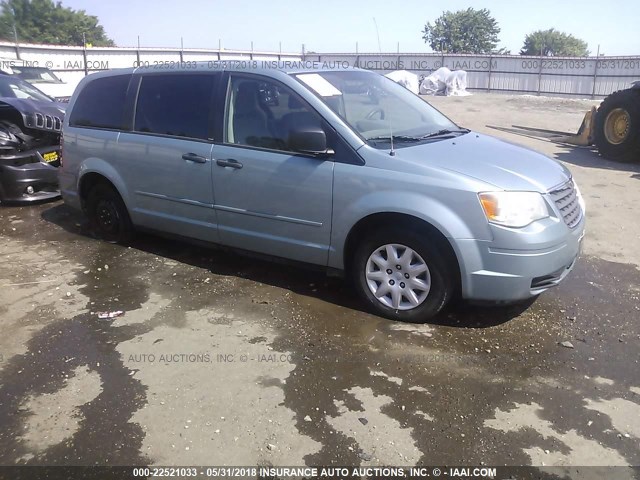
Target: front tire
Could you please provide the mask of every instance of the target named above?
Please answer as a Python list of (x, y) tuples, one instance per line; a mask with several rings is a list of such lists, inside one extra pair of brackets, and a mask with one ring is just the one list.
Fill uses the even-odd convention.
[(110, 243), (116, 243), (125, 244), (132, 238), (133, 228), (127, 208), (119, 194), (113, 187), (104, 183), (99, 183), (90, 190), (87, 200), (86, 211), (92, 228), (98, 237)]
[(368, 234), (356, 249), (351, 274), (359, 294), (374, 313), (395, 320), (413, 323), (424, 323), (440, 312), (452, 297), (455, 289), (453, 270), (447, 261), (448, 253), (438, 242), (434, 242), (425, 234), (406, 229), (395, 229)]
[(629, 89), (616, 92), (607, 97), (601, 104), (596, 115), (594, 142), (602, 156), (609, 159), (624, 162), (640, 161), (640, 94), (637, 90)]

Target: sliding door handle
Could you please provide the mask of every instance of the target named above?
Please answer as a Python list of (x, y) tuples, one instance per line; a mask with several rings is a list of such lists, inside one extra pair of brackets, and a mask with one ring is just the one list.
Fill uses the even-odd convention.
[(182, 159), (186, 161), (190, 161), (196, 163), (206, 163), (207, 160), (206, 157), (193, 153), (186, 153), (182, 155)]

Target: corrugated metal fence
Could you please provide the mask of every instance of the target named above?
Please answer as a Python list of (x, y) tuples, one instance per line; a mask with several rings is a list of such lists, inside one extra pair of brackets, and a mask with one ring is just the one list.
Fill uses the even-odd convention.
[(395, 70), (407, 70), (420, 74), (427, 74), (444, 65), (452, 70), (462, 69), (468, 72), (469, 89), (477, 91), (575, 96), (585, 98), (600, 98), (620, 89), (627, 88), (632, 81), (640, 80), (640, 56), (620, 57), (536, 57), (513, 55), (463, 55), (410, 53), (386, 54), (366, 54), (346, 53), (324, 54), (309, 53), (305, 54), (215, 49), (148, 48), (123, 47), (109, 48), (86, 48), (81, 47), (19, 44), (0, 42), (0, 62), (22, 61), (32, 65), (45, 66), (52, 69), (65, 81), (75, 83), (87, 73), (106, 69), (159, 64), (165, 62), (227, 60), (305, 61), (309, 66), (331, 67), (336, 66), (355, 66), (384, 73)]
[(298, 53), (286, 53), (217, 49), (148, 48), (122, 47), (109, 48), (41, 45), (0, 42), (0, 63), (38, 66), (50, 68), (65, 82), (76, 83), (87, 74), (102, 70), (138, 66), (161, 65), (172, 62), (182, 62), (224, 60), (283, 60), (302, 60), (302, 55)]
[(338, 53), (336, 54), (308, 54), (304, 59), (330, 64), (356, 66), (385, 73), (395, 70), (407, 70), (419, 74), (427, 74), (443, 66), (453, 70), (467, 70), (469, 89), (491, 92), (522, 93), (545, 95), (562, 95), (595, 98), (603, 97), (617, 90), (627, 88), (634, 80), (640, 80), (640, 56), (624, 57), (537, 57), (514, 55), (478, 55), (426, 54), (364, 54)]

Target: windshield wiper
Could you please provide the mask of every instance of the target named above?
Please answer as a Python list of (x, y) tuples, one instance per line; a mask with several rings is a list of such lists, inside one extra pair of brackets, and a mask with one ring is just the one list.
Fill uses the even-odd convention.
[(368, 137), (367, 141), (389, 142), (417, 142), (428, 138), (432, 138), (445, 136), (449, 136), (455, 134), (465, 134), (471, 131), (468, 129), (463, 128), (459, 129), (443, 129), (421, 136), (394, 135), (390, 136), (380, 136), (369, 138)]
[(394, 142), (409, 142), (420, 141), (423, 137), (408, 136), (404, 135), (394, 135), (390, 136), (382, 136), (367, 138), (367, 141)]
[(470, 132), (470, 130), (465, 128), (458, 129), (442, 129), (435, 132), (429, 133), (419, 138), (422, 139), (433, 138), (436, 137), (449, 136), (453, 134), (465, 134)]

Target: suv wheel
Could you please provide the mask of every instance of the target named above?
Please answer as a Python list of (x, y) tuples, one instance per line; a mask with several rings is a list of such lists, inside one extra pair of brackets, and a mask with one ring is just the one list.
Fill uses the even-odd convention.
[(365, 239), (356, 250), (352, 273), (357, 288), (360, 294), (375, 313), (396, 320), (422, 324), (437, 314), (447, 303), (453, 295), (454, 287), (453, 277), (445, 259), (447, 255), (436, 247), (425, 235), (405, 229), (376, 233)]
[(87, 213), (93, 230), (99, 238), (111, 243), (125, 243), (131, 239), (133, 230), (130, 218), (126, 207), (120, 195), (111, 186), (101, 183), (90, 189), (87, 201)]

